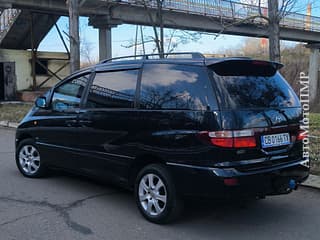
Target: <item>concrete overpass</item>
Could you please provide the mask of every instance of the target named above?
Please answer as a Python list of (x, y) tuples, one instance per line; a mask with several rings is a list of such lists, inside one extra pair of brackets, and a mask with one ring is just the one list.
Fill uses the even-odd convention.
[[(164, 26), (168, 28), (172, 28), (207, 32), (256, 37), (268, 37), (267, 22), (261, 18), (253, 18), (259, 14), (259, 7), (240, 3), (220, 0), (218, 5), (215, 1), (205, 0), (166, 0), (163, 4), (163, 16)], [(0, 8), (4, 9), (0, 17), (0, 48), (26, 49), (38, 46), (51, 27), (57, 20), (59, 16), (68, 15), (68, 11), (65, 0), (0, 0)], [(80, 15), (89, 16), (89, 24), (99, 29), (99, 43), (100, 59), (111, 57), (111, 28), (124, 23), (146, 25), (150, 25), (150, 16), (155, 20), (157, 9), (156, 0), (79, 0), (80, 4)], [(320, 18), (296, 13), (288, 13), (280, 23), (280, 38), (283, 40), (288, 40), (308, 43), (311, 50), (311, 56), (310, 61), (314, 62), (319, 56), (320, 30)], [(318, 78), (319, 63), (310, 65), (310, 72), (313, 77)], [(34, 42), (30, 41), (30, 30), (32, 26)], [(31, 12), (33, 16), (33, 23), (27, 20)]]
[[(251, 17), (259, 14), (258, 7), (235, 2), (221, 1), (217, 6), (214, 1), (206, 0), (164, 0), (163, 13), (164, 26), (168, 28), (172, 28), (217, 33), (222, 32), (226, 34), (256, 37), (268, 37), (266, 21), (260, 18), (251, 19)], [(122, 23), (146, 25), (150, 25), (150, 19), (147, 13), (142, 0), (80, 0), (80, 14), (86, 16), (90, 17), (90, 24), (100, 29), (108, 29)], [(40, 27), (34, 26), (36, 30), (47, 31), (57, 19), (57, 16), (67, 15), (68, 11), (65, 0), (10, 0), (4, 1), (0, 0), (0, 7), (7, 8), (23, 9), (12, 18), (0, 20), (1, 24), (6, 21), (8, 25), (1, 28), (7, 29), (11, 27), (25, 37), (25, 41), (28, 41), (25, 35), (20, 33), (22, 29), (30, 29), (30, 27), (17, 24), (19, 26), (13, 26), (15, 21), (22, 17), (21, 22), (28, 22), (26, 18), (27, 12), (36, 14), (34, 23), (43, 23)], [(320, 18), (294, 13), (290, 13), (281, 22), (280, 39), (287, 40), (310, 43), (320, 43)], [(6, 35), (0, 38), (0, 47), (15, 48), (28, 48), (28, 43), (21, 44), (21, 41), (5, 41)], [(146, 0), (149, 11), (154, 20), (156, 13), (156, 0)], [(55, 15), (55, 17), (44, 19), (44, 15)], [(223, 18), (224, 26), (220, 23)], [(6, 9), (2, 15), (5, 15)]]

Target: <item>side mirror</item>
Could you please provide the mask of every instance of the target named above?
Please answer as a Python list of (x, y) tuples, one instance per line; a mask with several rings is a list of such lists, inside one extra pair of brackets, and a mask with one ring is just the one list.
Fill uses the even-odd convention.
[(42, 108), (46, 108), (47, 102), (45, 97), (41, 96), (37, 98), (35, 102), (36, 107)]

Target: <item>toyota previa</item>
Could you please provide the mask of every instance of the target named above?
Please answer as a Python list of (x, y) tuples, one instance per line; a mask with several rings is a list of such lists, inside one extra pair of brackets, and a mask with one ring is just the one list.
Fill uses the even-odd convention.
[(36, 100), (35, 105), (20, 123), (16, 133), (16, 162), (19, 170), (26, 177), (43, 177), (50, 168), (62, 169), (112, 182), (133, 190), (137, 206), (142, 214), (147, 220), (157, 223), (165, 223), (177, 217), (181, 211), (184, 199), (188, 196), (222, 198), (226, 197), (243, 198), (262, 198), (268, 195), (288, 194), (309, 176), (308, 160), (303, 158), (302, 149), (304, 135), (300, 127), (302, 116), (301, 106), (295, 93), (278, 71), (283, 66), (279, 63), (245, 58), (206, 58), (198, 53), (185, 53), (183, 54), (167, 54), (162, 58), (156, 58), (152, 55), (145, 55), (138, 58), (126, 58), (110, 59), (72, 74)]

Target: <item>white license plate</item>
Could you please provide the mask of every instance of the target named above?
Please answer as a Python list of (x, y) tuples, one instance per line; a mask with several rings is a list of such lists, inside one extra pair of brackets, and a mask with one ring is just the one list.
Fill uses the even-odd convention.
[(280, 133), (282, 134), (277, 134), (267, 135), (261, 136), (261, 140), (262, 148), (273, 147), (275, 147), (285, 145), (289, 145), (290, 143), (290, 134), (288, 133)]

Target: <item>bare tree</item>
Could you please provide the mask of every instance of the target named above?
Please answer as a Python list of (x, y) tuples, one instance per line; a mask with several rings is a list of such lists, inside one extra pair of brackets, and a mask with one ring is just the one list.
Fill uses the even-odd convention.
[(282, 62), (285, 66), (281, 69), (281, 73), (285, 76), (286, 79), (296, 92), (298, 94), (301, 87), (300, 83), (296, 80), (299, 79), (300, 72), (308, 72), (309, 66), (309, 60), (310, 50), (305, 47), (304, 44), (300, 43), (292, 47), (292, 46), (285, 47), (281, 49)]
[[(173, 29), (164, 29), (163, 42), (163, 53), (170, 53), (175, 51), (179, 46), (187, 44), (191, 42), (195, 42), (199, 41), (204, 33), (200, 32), (192, 32), (183, 30)], [(120, 45), (126, 48), (130, 48), (135, 47), (135, 54), (137, 53), (136, 49), (141, 46), (144, 50), (145, 45), (152, 45), (152, 52), (158, 52), (161, 57), (158, 47), (159, 40), (153, 35), (148, 35), (145, 27), (141, 29), (140, 38), (137, 37), (137, 31), (135, 39), (131, 39), (127, 44)], [(145, 50), (142, 51), (145, 55)]]
[(71, 73), (79, 69), (80, 67), (80, 50), (79, 29), (79, 4), (78, 0), (67, 0), (66, 3), (68, 7), (69, 13), (69, 23), (70, 49), (70, 69)]
[[(142, 45), (154, 41), (156, 46), (156, 50), (158, 51), (160, 58), (164, 57), (164, 52), (172, 52), (181, 44), (186, 44), (192, 41), (193, 42), (198, 41), (201, 37), (202, 33), (196, 32), (191, 32), (183, 30), (179, 30), (175, 29), (169, 31), (169, 32), (166, 36), (165, 34), (163, 16), (163, 8), (166, 0), (155, 0), (156, 5), (154, 5), (154, 1), (146, 0), (141, 0), (142, 3), (146, 11), (151, 25), (153, 30), (154, 36), (147, 36), (144, 42), (135, 44)], [(152, 9), (156, 9), (156, 17), (154, 18), (152, 13)], [(125, 47), (129, 47), (133, 44), (130, 44)], [(156, 27), (159, 26), (159, 28)]]
[(162, 10), (163, 6), (163, 2), (166, 0), (156, 0), (157, 2), (157, 17), (160, 30), (160, 37), (159, 41), (160, 45), (159, 53), (161, 58), (165, 57), (164, 56), (164, 31), (163, 14)]
[[(154, 35), (154, 40), (156, 44), (157, 49), (160, 56), (161, 57), (163, 57), (164, 51), (164, 28), (162, 12), (163, 8), (163, 1), (165, 0), (156, 0), (157, 5), (156, 6), (157, 10), (156, 19), (153, 18), (151, 10), (153, 1), (143, 0), (142, 1), (142, 3), (146, 11), (151, 25), (153, 29)], [(157, 26), (161, 27), (160, 28), (160, 35), (158, 32)]]
[(80, 40), (79, 38), (80, 44), (80, 51), (81, 61), (80, 63), (81, 67), (89, 66), (97, 62), (97, 60), (94, 56), (93, 52), (94, 48), (93, 43), (91, 43), (85, 35), (85, 30), (87, 26), (86, 24), (82, 24), (79, 29), (80, 35)]
[[(224, 16), (220, 15), (220, 22), (222, 26), (221, 31), (217, 34), (215, 38), (216, 38), (226, 30), (231, 27), (245, 23), (254, 23), (257, 19), (259, 23), (267, 24), (269, 43), (269, 59), (272, 61), (281, 61), (280, 50), (280, 23), (287, 15), (296, 11), (295, 7), (298, 1), (299, 0), (241, 0), (241, 3), (247, 4), (248, 12), (251, 6), (255, 9), (254, 14), (251, 14), (244, 18), (239, 19), (236, 15), (236, 12), (233, 8), (232, 1), (230, 0), (230, 5), (233, 18), (234, 18), (232, 22), (224, 20)], [(217, 19), (212, 18), (213, 22)]]
[(190, 31), (171, 29), (173, 30), (169, 30), (168, 33), (165, 37), (166, 41), (165, 40), (166, 46), (166, 52), (169, 53), (174, 52), (178, 46), (190, 43), (191, 42), (198, 42), (201, 38), (203, 34), (204, 33), (198, 32), (190, 32)]
[(296, 1), (297, 0), (282, 0), (281, 2), (281, 6), (279, 6), (279, 0), (268, 0), (268, 22), (269, 44), (269, 56), (270, 60), (280, 62), (281, 60), (280, 49), (280, 21), (294, 8)]
[(81, 67), (89, 66), (97, 62), (97, 59), (93, 58), (93, 53), (92, 55), (93, 48), (92, 43), (88, 42), (85, 38), (81, 38), (80, 41), (80, 54), (83, 59), (82, 59), (81, 63)]

